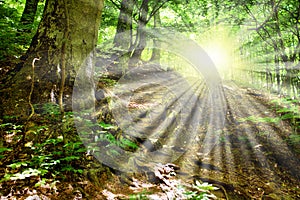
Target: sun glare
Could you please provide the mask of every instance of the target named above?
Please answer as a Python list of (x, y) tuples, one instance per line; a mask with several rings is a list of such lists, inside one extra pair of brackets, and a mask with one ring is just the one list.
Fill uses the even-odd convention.
[(217, 68), (224, 78), (225, 76), (223, 75), (230, 74), (228, 73), (235, 64), (235, 62), (237, 55), (234, 54), (235, 50), (237, 49), (237, 45), (232, 34), (228, 28), (224, 27), (215, 27), (211, 29), (204, 33), (199, 35), (200, 40), (197, 40), (204, 49), (214, 63)]
[(205, 49), (207, 53), (214, 63), (218, 69), (224, 69), (230, 67), (231, 56), (230, 56), (229, 52), (228, 52), (221, 46), (214, 44), (212, 45), (210, 45), (206, 48)]

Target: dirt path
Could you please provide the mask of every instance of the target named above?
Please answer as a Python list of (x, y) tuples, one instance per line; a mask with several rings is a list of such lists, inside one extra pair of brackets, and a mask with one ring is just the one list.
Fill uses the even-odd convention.
[[(279, 120), (274, 109), (270, 104), (267, 96), (246, 88), (241, 88), (232, 82), (225, 82), (221, 88), (224, 93), (224, 99), (217, 93), (217, 98), (221, 98), (222, 104), (212, 108), (216, 104), (211, 104), (207, 94), (209, 93), (205, 85), (198, 83), (189, 87), (187, 83), (182, 84), (182, 79), (178, 79), (176, 74), (164, 72), (154, 80), (151, 73), (144, 75), (144, 80), (137, 76), (135, 77), (138, 81), (143, 80), (142, 84), (132, 84), (131, 76), (122, 86), (120, 96), (126, 95), (127, 102), (123, 104), (122, 109), (118, 108), (119, 119), (129, 125), (131, 136), (136, 137), (143, 143), (144, 150), (139, 152), (140, 157), (134, 157), (134, 161), (138, 167), (152, 169), (155, 163), (166, 163), (171, 161), (180, 166), (180, 178), (187, 182), (198, 180), (215, 184), (227, 192), (229, 199), (295, 199), (300, 198), (300, 156), (292, 151), (288, 144), (287, 139), (292, 132), (291, 128), (288, 123)], [(153, 81), (158, 83), (158, 85), (165, 84), (165, 87), (153, 85)], [(225, 118), (223, 127), (221, 119), (218, 123), (218, 118)], [(123, 160), (133, 157), (129, 154)], [(224, 194), (220, 194), (219, 198), (225, 198)], [(120, 165), (125, 168), (125, 164)]]
[[(242, 89), (232, 83), (224, 83), (224, 90), (228, 107), (224, 131), (217, 133), (218, 141), (213, 143), (213, 149), (206, 155), (201, 154), (201, 143), (190, 145), (192, 146), (178, 162), (183, 172), (196, 178), (221, 184), (231, 193), (231, 199), (296, 199), (300, 197), (299, 185), (300, 175), (300, 166), (299, 155), (295, 155), (289, 148), (287, 144), (286, 139), (292, 131), (290, 127), (284, 122), (263, 122), (262, 118), (275, 120), (276, 116), (273, 109), (265, 102), (265, 97), (260, 94), (250, 92), (246, 89)], [(251, 116), (255, 117), (251, 120), (244, 120)]]
[[(158, 86), (166, 83), (162, 81), (157, 84), (152, 84), (152, 80), (145, 80), (141, 87), (131, 87), (132, 93), (123, 93), (128, 101), (123, 104), (119, 110), (120, 118), (127, 115), (132, 119), (122, 121), (130, 124), (132, 120), (135, 124), (128, 133), (139, 139), (141, 145), (137, 152), (127, 151), (120, 166), (118, 154), (107, 155), (106, 159), (116, 162), (116, 165), (126, 168), (126, 164), (133, 156), (134, 165), (138, 167), (144, 167), (148, 170), (154, 170), (156, 163), (166, 164), (172, 156), (176, 156), (173, 163), (181, 167), (175, 178), (186, 183), (191, 183), (195, 180), (199, 180), (213, 184), (217, 187), (222, 189), (215, 193), (220, 199), (228, 199), (232, 200), (265, 199), (273, 200), (282, 199), (300, 199), (300, 155), (292, 151), (287, 141), (288, 136), (292, 133), (292, 129), (286, 122), (278, 121), (276, 113), (268, 103), (268, 98), (256, 91), (239, 87), (231, 82), (225, 82), (221, 88), (224, 92), (223, 107), (220, 112), (224, 112), (224, 126), (211, 127), (211, 125), (220, 124), (211, 113), (212, 111), (219, 112), (218, 108), (212, 110), (207, 97), (208, 90), (202, 84), (195, 86), (196, 90), (186, 91), (188, 88), (178, 84), (183, 82), (177, 78), (177, 74), (172, 74), (164, 87)], [(97, 173), (98, 165), (92, 173), (71, 182), (60, 182), (54, 195), (49, 193), (54, 191), (48, 188), (47, 193), (39, 192), (46, 188), (39, 188), (37, 193), (41, 198), (35, 199), (110, 199), (125, 199), (135, 192), (151, 192), (158, 196), (151, 199), (168, 199), (165, 193), (157, 182), (153, 183), (146, 182), (145, 176), (136, 176), (132, 179), (115, 175), (109, 175), (101, 172)], [(181, 96), (185, 96), (182, 101), (171, 100)], [(182, 87), (175, 94), (171, 89)], [(160, 78), (154, 80), (163, 80), (165, 75)], [(27, 187), (27, 182), (22, 184)], [(99, 156), (104, 155), (102, 151)]]
[[(173, 162), (181, 167), (181, 179), (188, 181), (192, 179), (198, 179), (218, 185), (227, 191), (231, 199), (295, 199), (300, 198), (300, 156), (291, 151), (286, 138), (293, 132), (288, 123), (280, 121), (274, 109), (270, 104), (267, 96), (246, 88), (241, 88), (232, 82), (225, 82), (214, 91), (216, 85), (206, 84), (199, 79), (188, 82), (182, 78), (180, 74), (170, 71), (165, 71), (150, 64), (148, 67), (138, 68), (127, 75), (120, 81), (120, 86), (115, 92), (117, 99), (116, 108), (113, 112), (125, 134), (137, 139), (143, 146), (136, 155), (140, 155), (140, 158), (130, 152), (119, 159), (123, 161), (119, 168), (126, 168), (126, 163), (132, 158), (138, 167), (152, 169), (155, 163), (162, 163)], [(135, 167), (131, 164), (128, 168)]]

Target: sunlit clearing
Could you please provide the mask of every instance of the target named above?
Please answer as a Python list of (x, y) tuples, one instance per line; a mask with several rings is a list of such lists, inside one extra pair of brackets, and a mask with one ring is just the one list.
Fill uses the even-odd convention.
[(236, 60), (239, 60), (236, 49), (238, 49), (238, 44), (235, 38), (235, 36), (228, 27), (216, 26), (196, 36), (194, 35), (192, 36), (204, 49), (216, 66), (223, 78), (228, 78), (232, 68), (235, 64)]

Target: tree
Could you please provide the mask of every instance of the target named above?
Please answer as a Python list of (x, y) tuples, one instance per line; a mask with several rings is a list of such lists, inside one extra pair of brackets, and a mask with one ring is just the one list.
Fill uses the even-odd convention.
[[(10, 0), (5, 1), (0, 1), (0, 48), (0, 61), (9, 62), (15, 62), (14, 58), (19, 56), (25, 53), (36, 30), (42, 14), (43, 2), (37, 5), (37, 8), (31, 8), (36, 5), (32, 5), (32, 0), (29, 0), (30, 3), (26, 3), (26, 7), (25, 5), (25, 0), (18, 1)], [(11, 70), (13, 66), (9, 65)], [(34, 12), (36, 12), (29, 16), (28, 15)], [(26, 8), (24, 10), (24, 5)], [(36, 9), (36, 11), (33, 10)]]
[(31, 32), (31, 25), (33, 24), (37, 10), (39, 0), (26, 0), (26, 2), (24, 10), (20, 20), (20, 22), (23, 27), (20, 28), (22, 29), (18, 31), (23, 32)]
[(121, 3), (120, 12), (118, 20), (117, 28), (114, 40), (114, 45), (124, 50), (128, 50), (131, 45), (132, 41), (132, 18), (134, 6), (134, 0), (123, 0)]
[[(104, 0), (77, 0), (79, 1), (65, 0), (58, 1), (54, 0), (46, 0), (43, 16), (37, 31), (27, 52), (21, 61), (12, 79), (8, 81), (6, 89), (2, 91), (6, 98), (2, 98), (2, 114), (7, 115), (11, 114), (27, 116), (30, 111), (30, 104), (46, 103), (47, 102), (60, 103), (62, 112), (64, 109), (63, 104), (70, 105), (70, 96), (76, 72), (85, 60), (91, 53), (95, 47), (97, 42), (102, 10), (104, 5)], [(33, 63), (34, 58), (38, 58), (40, 60)]]
[[(154, 48), (152, 52), (152, 55), (150, 60), (153, 61), (159, 62), (160, 61), (160, 57), (161, 49), (160, 51), (161, 44), (160, 46), (160, 41), (159, 41), (156, 39), (153, 40)], [(161, 27), (161, 22), (160, 13), (161, 12), (157, 11), (154, 16), (154, 28), (158, 28)]]
[(114, 69), (120, 73), (124, 72), (124, 70), (128, 68), (128, 61), (129, 59), (128, 50), (132, 44), (133, 18), (132, 19), (135, 2), (133, 1), (135, 0), (122, 0), (119, 13), (118, 21), (116, 29), (116, 31), (113, 43), (114, 43), (114, 47), (118, 49), (116, 57), (118, 57), (118, 60), (119, 64), (115, 67), (118, 69)]
[[(271, 1), (260, 2), (259, 6), (264, 9), (258, 12), (254, 13), (252, 9), (246, 5), (245, 7), (250, 17), (254, 20), (255, 26), (256, 27), (251, 30), (255, 30), (258, 36), (260, 37), (262, 46), (266, 44), (273, 48), (276, 77), (277, 81), (278, 93), (281, 91), (280, 82), (286, 87), (288, 96), (291, 94), (291, 89), (293, 88), (294, 97), (296, 95), (296, 91), (294, 91), (295, 85), (295, 79), (297, 79), (297, 73), (299, 73), (298, 65), (300, 60), (299, 56), (300, 38), (298, 23), (299, 25), (300, 7), (299, 1), (279, 1), (273, 0)], [(279, 67), (281, 63), (284, 67), (285, 73), (280, 73)]]
[(117, 56), (118, 65), (114, 67), (116, 71), (124, 73), (127, 70), (128, 66), (133, 66), (141, 59), (141, 55), (147, 43), (146, 40), (146, 34), (144, 30), (149, 23), (149, 22), (156, 14), (169, 0), (160, 1), (154, 0), (143, 0), (139, 1), (131, 0), (122, 0), (119, 5), (112, 0), (108, 1), (116, 6), (119, 10), (119, 14), (115, 37), (113, 43), (117, 50)]

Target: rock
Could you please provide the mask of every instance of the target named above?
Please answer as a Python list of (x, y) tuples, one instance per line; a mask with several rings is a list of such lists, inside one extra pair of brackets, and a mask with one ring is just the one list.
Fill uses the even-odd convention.
[(30, 196), (25, 199), (26, 200), (43, 200), (37, 195), (32, 195), (34, 196)]

